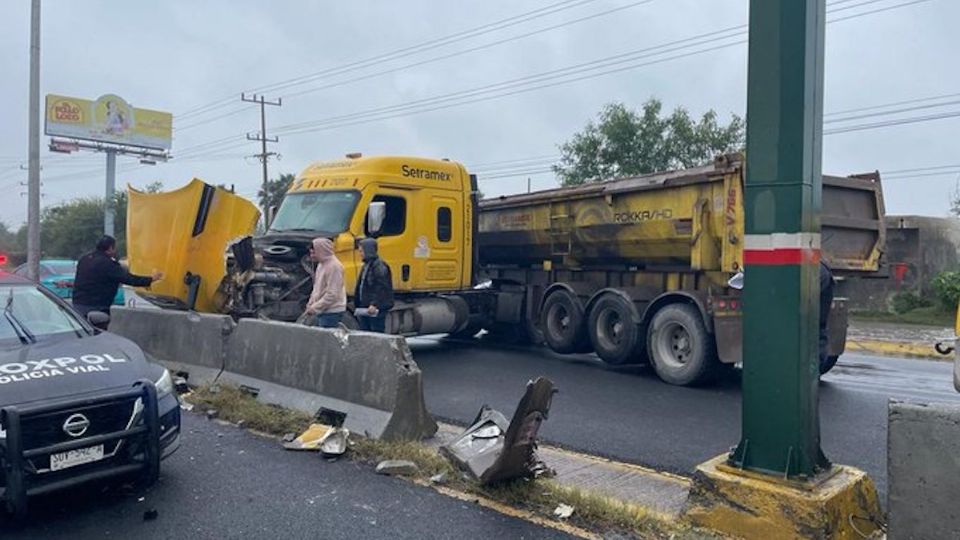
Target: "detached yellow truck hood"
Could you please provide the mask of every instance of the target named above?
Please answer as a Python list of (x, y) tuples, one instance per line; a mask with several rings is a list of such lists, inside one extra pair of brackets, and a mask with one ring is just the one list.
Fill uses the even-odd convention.
[[(253, 235), (260, 212), (253, 203), (224, 189), (215, 187), (195, 178), (183, 188), (163, 193), (147, 193), (128, 187), (127, 240), (130, 269), (134, 274), (148, 275), (155, 271), (162, 271), (166, 277), (139, 292), (146, 297), (164, 305), (195, 309), (201, 312), (219, 312), (224, 300), (218, 297), (217, 291), (226, 273), (226, 250), (232, 243)], [(191, 307), (191, 281), (195, 283), (195, 302)]]

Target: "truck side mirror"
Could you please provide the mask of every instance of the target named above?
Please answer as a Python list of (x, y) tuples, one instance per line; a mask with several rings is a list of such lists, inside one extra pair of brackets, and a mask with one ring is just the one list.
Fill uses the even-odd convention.
[(272, 222), (276, 215), (278, 208), (275, 204), (266, 208), (265, 223), (265, 229), (269, 229), (272, 223)]
[(386, 216), (386, 203), (381, 201), (370, 202), (367, 214), (367, 231), (370, 236), (375, 237), (379, 234)]

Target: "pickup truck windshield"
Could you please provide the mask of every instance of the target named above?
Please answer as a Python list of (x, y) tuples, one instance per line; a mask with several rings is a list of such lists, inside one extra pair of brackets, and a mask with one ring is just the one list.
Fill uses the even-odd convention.
[[(8, 306), (12, 317), (0, 316), (0, 344), (11, 340), (17, 342), (22, 340), (18, 332), (34, 337), (39, 337), (63, 333), (87, 333), (80, 322), (54, 301), (32, 286), (22, 285), (0, 286), (0, 310)], [(14, 325), (23, 325), (19, 329)]]
[(329, 233), (339, 233), (347, 230), (359, 196), (359, 192), (351, 191), (326, 191), (318, 192), (293, 193), (286, 195), (270, 227), (270, 231), (276, 232), (291, 231), (313, 231)]

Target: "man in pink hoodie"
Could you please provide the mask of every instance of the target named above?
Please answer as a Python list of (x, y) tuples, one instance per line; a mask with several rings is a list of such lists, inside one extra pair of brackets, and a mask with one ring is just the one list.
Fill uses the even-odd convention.
[(315, 272), (313, 289), (306, 306), (306, 315), (317, 316), (317, 325), (324, 328), (335, 328), (339, 325), (346, 308), (346, 293), (344, 283), (344, 270), (342, 264), (334, 255), (334, 246), (332, 241), (326, 238), (317, 238), (313, 240), (311, 252), (312, 257), (318, 264)]

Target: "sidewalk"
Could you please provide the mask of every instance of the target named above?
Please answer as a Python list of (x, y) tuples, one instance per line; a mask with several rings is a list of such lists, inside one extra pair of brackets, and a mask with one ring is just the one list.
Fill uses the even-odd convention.
[(934, 360), (951, 361), (952, 357), (939, 354), (934, 348), (934, 344), (941, 339), (954, 337), (952, 328), (869, 321), (851, 319), (848, 325), (846, 351), (852, 353), (875, 354), (891, 356), (923, 358)]

